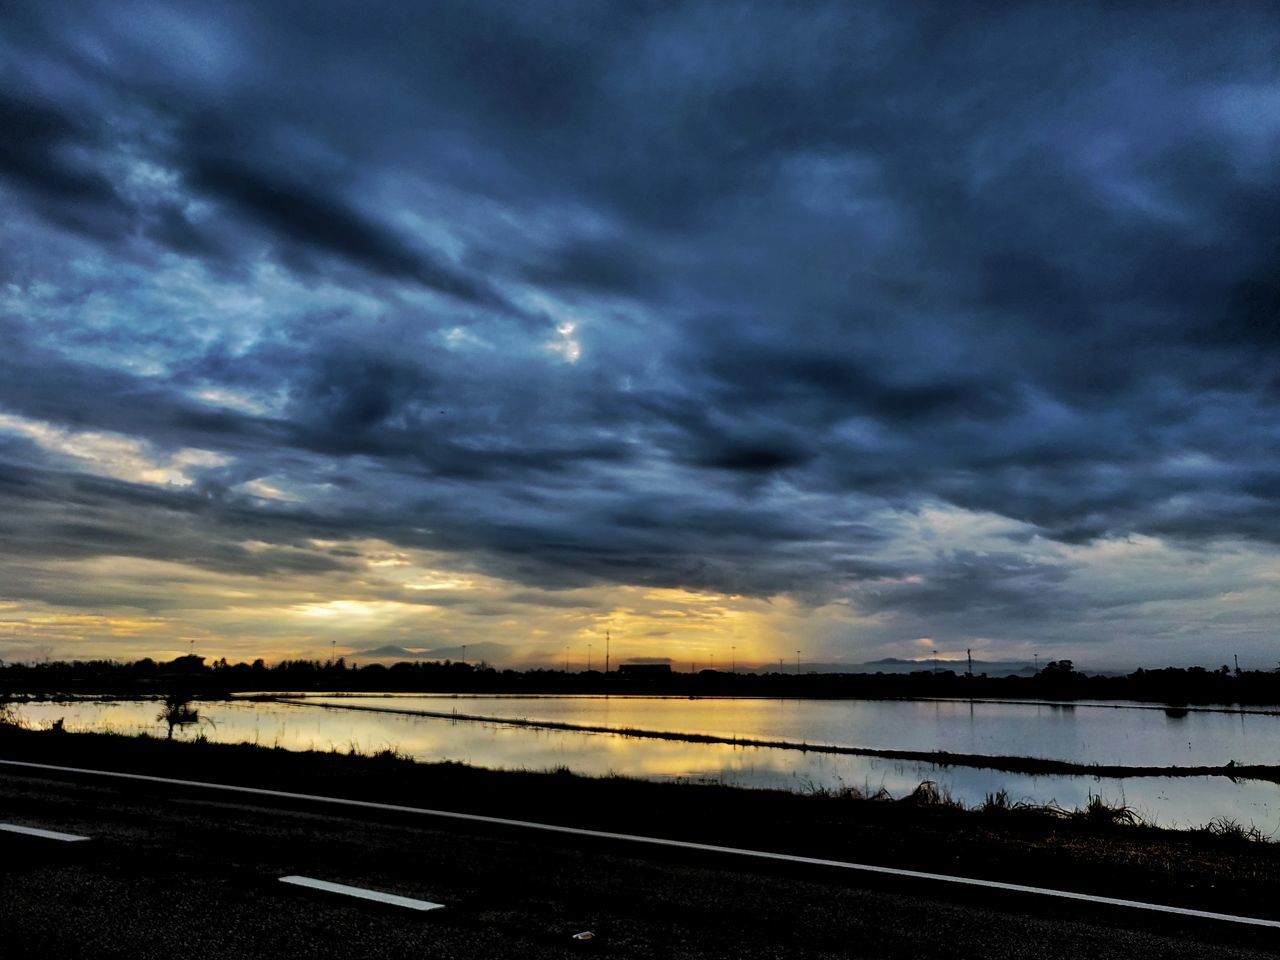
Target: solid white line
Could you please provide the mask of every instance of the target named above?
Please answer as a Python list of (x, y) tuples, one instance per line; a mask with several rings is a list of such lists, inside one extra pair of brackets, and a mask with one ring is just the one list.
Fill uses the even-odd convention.
[(310, 889), (363, 899), (422, 912), (443, 908), (442, 904), (317, 879), (295, 875), (280, 877), (280, 882)]
[(0, 759), (0, 765), (172, 785), (424, 816), (522, 829), (727, 855), (953, 884), (1219, 921), (1280, 929), (1280, 920), (1241, 916), (1013, 883), (757, 850), (564, 826), (489, 816), (352, 799), (314, 795), (252, 787), (168, 778), (149, 775)]
[(65, 842), (89, 841), (89, 837), (6, 823), (0, 823), (0, 831)]

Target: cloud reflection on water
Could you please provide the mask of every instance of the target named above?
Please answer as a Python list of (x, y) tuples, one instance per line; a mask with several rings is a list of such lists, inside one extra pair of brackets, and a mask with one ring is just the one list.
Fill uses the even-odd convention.
[[(1123, 780), (1059, 776), (1035, 776), (964, 767), (941, 767), (927, 763), (754, 747), (631, 738), (620, 735), (549, 730), (415, 716), (324, 709), (267, 702), (240, 703), (208, 702), (200, 711), (214, 723), (174, 734), (187, 740), (203, 735), (216, 742), (244, 742), (293, 750), (378, 751), (389, 747), (422, 762), (457, 761), (487, 768), (545, 770), (563, 767), (590, 776), (620, 775), (660, 780), (682, 780), (802, 791), (851, 787), (871, 793), (882, 788), (899, 797), (926, 780), (934, 780), (966, 805), (980, 805), (986, 794), (1004, 788), (1012, 798), (1071, 807), (1084, 806), (1091, 792), (1132, 807), (1166, 825), (1197, 825), (1227, 815), (1272, 833), (1280, 828), (1280, 788), (1275, 784), (1214, 778), (1143, 778)], [(29, 702), (18, 707), (19, 716), (31, 726), (46, 726), (61, 717), (70, 731), (109, 730), (127, 734), (163, 735), (155, 701)], [(553, 699), (506, 701), (508, 715), (565, 709)], [(706, 701), (739, 717), (780, 704), (768, 701)], [(659, 710), (689, 710), (690, 701), (647, 701), (621, 705), (655, 718)], [(959, 704), (893, 704), (924, 709), (925, 715), (944, 717)], [(1080, 715), (1127, 718), (1151, 711), (1080, 711)], [(468, 712), (476, 712), (476, 699), (466, 700)], [(882, 709), (886, 704), (859, 704)], [(588, 701), (598, 710), (602, 701)], [(947, 723), (936, 727), (944, 735)]]

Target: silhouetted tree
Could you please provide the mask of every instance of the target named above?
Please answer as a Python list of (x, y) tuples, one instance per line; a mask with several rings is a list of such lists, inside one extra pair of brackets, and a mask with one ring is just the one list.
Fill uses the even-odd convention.
[(1063, 659), (1050, 662), (1041, 670), (1039, 675), (1048, 678), (1058, 678), (1067, 676), (1074, 673), (1074, 666), (1072, 661), (1068, 659)]

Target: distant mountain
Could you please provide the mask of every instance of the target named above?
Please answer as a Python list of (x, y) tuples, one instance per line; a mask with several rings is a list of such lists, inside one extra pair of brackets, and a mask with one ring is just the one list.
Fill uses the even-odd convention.
[[(906, 673), (934, 669), (935, 661), (932, 657), (917, 659), (887, 657), (876, 660), (843, 666), (844, 672), (859, 672)], [(1035, 663), (1025, 661), (987, 661), (974, 658), (972, 662), (973, 673), (997, 676), (1013, 674), (1030, 676), (1036, 672)], [(964, 673), (968, 668), (968, 661), (938, 658), (935, 663), (938, 670), (951, 670), (957, 673)]]
[[(348, 654), (347, 661), (380, 662), (462, 660), (475, 664), (484, 661), (493, 664), (522, 668), (563, 669), (563, 661), (517, 662), (509, 646), (493, 642), (478, 642), (474, 644), (419, 648), (411, 648), (390, 644)], [(861, 674), (901, 674), (933, 670), (935, 662), (932, 657), (920, 659), (886, 657), (866, 662), (815, 661), (800, 660), (799, 669), (801, 673)], [(989, 661), (974, 659), (972, 665), (974, 674), (998, 677), (1010, 675), (1031, 676), (1036, 672), (1036, 664), (1024, 661)], [(662, 657), (616, 658), (615, 665), (623, 663), (670, 663), (675, 671), (689, 670), (689, 663)], [(778, 662), (751, 663), (738, 661), (737, 672), (773, 673), (779, 670)], [(962, 675), (967, 669), (967, 661), (939, 658), (936, 662), (937, 671), (950, 670)], [(782, 671), (788, 675), (797, 671), (795, 660), (783, 660)], [(730, 668), (728, 660), (716, 660), (715, 668), (727, 673)], [(570, 664), (573, 671), (584, 669), (585, 663), (576, 659)], [(1113, 672), (1102, 670), (1085, 670), (1090, 673), (1108, 674)], [(711, 663), (698, 663), (699, 668), (711, 667)], [(1040, 666), (1050, 661), (1042, 656)]]
[(469, 662), (494, 661), (504, 657), (509, 651), (504, 644), (489, 642), (480, 642), (473, 644), (428, 648), (408, 648), (391, 644), (354, 652), (348, 655), (347, 660), (368, 660), (384, 662), (453, 660), (465, 660)]
[[(935, 667), (933, 658), (910, 659), (888, 657), (863, 663), (834, 665), (816, 665), (813, 670), (818, 673), (824, 668), (829, 668), (831, 672), (864, 673), (908, 673), (920, 671), (930, 671)], [(1012, 660), (998, 661), (972, 660), (972, 668), (975, 675), (985, 674), (995, 677), (1011, 675), (1032, 676), (1054, 658), (1041, 655), (1039, 662)], [(964, 673), (968, 667), (965, 660), (939, 658), (936, 662), (938, 671), (951, 670), (958, 674)], [(1124, 676), (1129, 671), (1110, 668), (1097, 668), (1076, 663), (1076, 668), (1090, 675)]]
[[(860, 674), (904, 674), (920, 671), (930, 671), (934, 669), (934, 658), (916, 659), (888, 657), (866, 662), (800, 660), (799, 673)], [(1004, 676), (1011, 674), (1030, 676), (1034, 674), (1036, 669), (1033, 663), (1018, 661), (986, 661), (974, 659), (972, 663), (974, 675)], [(935, 662), (938, 672), (946, 670), (963, 673), (968, 669), (965, 660), (948, 660), (940, 658)], [(739, 670), (761, 673), (777, 672), (779, 668), (778, 661), (770, 663), (750, 664), (739, 664)], [(782, 671), (789, 674), (797, 671), (795, 660), (785, 660), (782, 666)]]
[(418, 653), (395, 645), (386, 645), (380, 647), (351, 653), (348, 658), (381, 659), (387, 659), (396, 658), (404, 660), (409, 660), (418, 658)]

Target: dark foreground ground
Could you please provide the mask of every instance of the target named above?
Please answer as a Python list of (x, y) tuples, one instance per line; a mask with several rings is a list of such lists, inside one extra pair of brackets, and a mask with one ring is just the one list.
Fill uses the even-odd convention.
[[(811, 868), (771, 866), (729, 858), (366, 811), (337, 811), (298, 801), (278, 801), (0, 767), (0, 820), (91, 835), (90, 844), (59, 845), (0, 834), (0, 955), (7, 957), (546, 957), (585, 954), (621, 957), (1210, 957), (1274, 955), (1279, 931)], [(109, 737), (0, 734), (0, 758), (36, 760), (480, 812), (974, 875), (1255, 915), (1280, 916), (1275, 845), (1013, 815), (988, 817), (926, 806), (545, 775), (498, 774), (465, 768)], [(443, 902), (448, 909), (421, 916), (308, 895), (277, 882), (291, 872)], [(572, 934), (589, 928), (598, 935), (591, 944), (572, 941)]]

